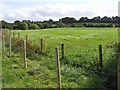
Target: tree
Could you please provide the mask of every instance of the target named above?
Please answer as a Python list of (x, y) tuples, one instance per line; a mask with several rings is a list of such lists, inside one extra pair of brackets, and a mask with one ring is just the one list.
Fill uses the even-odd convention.
[(16, 27), (19, 29), (23, 30), (27, 30), (28, 28), (28, 27), (27, 23), (23, 22), (19, 23), (20, 24)]
[(80, 22), (85, 22), (89, 21), (88, 17), (82, 17), (77, 21)]
[(5, 25), (9, 24), (5, 21), (3, 20), (1, 21), (2, 27), (3, 28), (7, 28), (7, 26)]
[(67, 24), (76, 23), (77, 21), (75, 18), (71, 17), (72, 18), (68, 17), (66, 17), (59, 20), (59, 21), (64, 23)]
[(7, 23), (6, 28), (11, 29), (13, 29), (13, 24), (11, 23)]
[(51, 19), (49, 19), (48, 23), (51, 24), (53, 24), (54, 21)]
[(46, 22), (44, 22), (43, 25), (44, 28), (50, 28), (51, 27), (50, 24), (49, 24)]
[(39, 29), (39, 26), (36, 24), (29, 24), (29, 29)]
[(41, 30), (42, 29), (44, 28), (42, 23), (37, 23), (37, 24)]
[(21, 21), (17, 20), (13, 22), (15, 23), (14, 24), (18, 25), (19, 23), (20, 25)]
[(76, 27), (76, 25), (77, 24), (73, 23), (69, 26), (72, 27)]
[(57, 25), (59, 27), (64, 27), (64, 23), (60, 22), (58, 22)]
[(99, 16), (95, 17), (90, 20), (93, 22), (100, 22), (101, 21), (101, 17)]

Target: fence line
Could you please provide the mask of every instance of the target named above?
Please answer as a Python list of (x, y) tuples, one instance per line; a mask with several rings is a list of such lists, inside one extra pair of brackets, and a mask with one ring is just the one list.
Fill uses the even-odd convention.
[[(61, 83), (60, 70), (60, 63), (59, 58), (60, 54), (59, 56), (59, 52), (58, 48), (55, 48), (56, 63), (57, 67), (57, 83), (59, 90), (61, 87)], [(26, 45), (28, 41), (28, 35), (26, 35), (26, 40), (23, 40), (23, 44), (22, 47), (23, 45), (23, 49), (24, 63), (24, 67), (27, 68), (26, 54)], [(99, 52), (98, 50), (99, 56), (99, 62), (100, 68), (103, 68), (103, 64), (102, 51), (102, 45), (99, 45)], [(11, 46), (12, 48), (11, 43), (11, 34), (10, 33), (12, 32), (9, 31), (9, 57), (11, 57)], [(65, 56), (65, 49), (64, 44), (61, 44), (61, 54), (63, 60)], [(43, 39), (40, 39), (40, 49), (42, 53), (43, 51)], [(118, 83), (119, 85), (120, 84), (120, 79), (119, 74), (120, 76), (120, 70), (119, 72), (120, 68), (119, 70), (120, 67), (118, 67), (119, 71), (118, 69)], [(18, 37), (20, 40), (20, 33), (18, 33)], [(119, 86), (118, 84), (118, 89), (119, 88), (120, 88)], [(14, 34), (14, 36), (13, 39), (15, 36)], [(5, 45), (4, 46), (5, 48)], [(120, 62), (119, 63), (120, 65)]]
[[(103, 66), (103, 60), (102, 55), (103, 57), (102, 52), (102, 45), (99, 45), (99, 64), (101, 69)], [(63, 42), (61, 45), (61, 56), (63, 60), (65, 56), (65, 48)], [(9, 57), (11, 57), (11, 46), (12, 48), (11, 43), (10, 31), (9, 33)], [(40, 39), (40, 49), (42, 53), (43, 51), (43, 39)], [(26, 35), (26, 40), (23, 41), (26, 43), (26, 44), (25, 46), (24, 44), (26, 50), (26, 45), (27, 45), (28, 41), (28, 35)], [(20, 33), (18, 33), (18, 39), (20, 37)], [(23, 46), (23, 48), (24, 48), (24, 47)]]

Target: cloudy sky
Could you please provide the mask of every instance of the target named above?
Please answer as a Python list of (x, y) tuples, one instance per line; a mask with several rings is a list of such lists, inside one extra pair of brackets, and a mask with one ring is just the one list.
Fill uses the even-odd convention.
[(90, 18), (94, 17), (95, 16), (99, 16), (103, 17), (104, 16), (108, 16), (112, 17), (113, 16), (117, 16), (118, 14), (118, 0), (0, 0), (0, 20), (5, 20), (9, 22), (13, 22), (15, 20), (21, 20), (28, 19), (37, 21), (50, 20), (48, 19), (58, 20), (63, 17), (69, 16), (67, 17), (73, 17), (77, 19), (77, 21), (80, 17), (84, 16), (84, 17), (86, 16)]

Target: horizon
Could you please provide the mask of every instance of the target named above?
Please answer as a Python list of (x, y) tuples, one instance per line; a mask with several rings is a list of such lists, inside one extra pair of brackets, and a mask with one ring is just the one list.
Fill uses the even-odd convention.
[(14, 0), (3, 0), (5, 1), (0, 0), (0, 12), (1, 10), (0, 16), (0, 20), (4, 20), (8, 22), (12, 22), (16, 20), (24, 20), (39, 21), (43, 21), (51, 19), (55, 21), (59, 21), (59, 19), (66, 17), (73, 17), (77, 20), (79, 20), (80, 17), (85, 17), (92, 18), (98, 16), (102, 17), (107, 16), (107, 17), (118, 16), (118, 0), (109, 0), (103, 1), (105, 0), (98, 0), (96, 3), (96, 0), (91, 0), (91, 2), (87, 0), (82, 1), (82, 0), (63, 0), (60, 1), (56, 0), (48, 0), (44, 1), (40, 0), (25, 0), (27, 1), (21, 0), (16, 1)]
[[(40, 20), (35, 20), (35, 21), (34, 20), (22, 19), (22, 20), (14, 20), (13, 22), (10, 22), (5, 20), (1, 20), (1, 21), (6, 21), (7, 23), (14, 23), (15, 21), (19, 21), (21, 22), (25, 20), (25, 21), (29, 21), (32, 22), (33, 21), (33, 22), (44, 22), (44, 21), (48, 21), (53, 19), (43, 20), (43, 21), (40, 21)], [(62, 19), (62, 18), (66, 18), (66, 17), (59, 18), (59, 20), (53, 20), (54, 22), (59, 21), (60, 19)], [(79, 17), (79, 19), (78, 20), (75, 18), (74, 17), (69, 17), (69, 18), (73, 18), (76, 19), (78, 21), (80, 20), (80, 18), (82, 18), (82, 17)], [(104, 16), (102, 17), (100, 16), (101, 19), (107, 16)], [(93, 19), (94, 17), (90, 18), (87, 17), (90, 20), (90, 19)], [(112, 16), (112, 17), (110, 17), (112, 19), (112, 17), (117, 17), (117, 16)], [(95, 16), (95, 17), (99, 17), (99, 16)], [(108, 16), (107, 17), (109, 18)], [(119, 16), (118, 16), (119, 17)]]

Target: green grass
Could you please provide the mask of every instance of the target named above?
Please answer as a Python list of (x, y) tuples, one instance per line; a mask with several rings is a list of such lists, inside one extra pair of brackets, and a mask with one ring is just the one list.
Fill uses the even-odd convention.
[[(101, 79), (100, 75), (95, 73), (93, 69), (96, 71), (100, 71), (95, 68), (98, 67), (98, 59), (99, 61), (98, 52), (98, 45), (103, 45), (103, 60), (104, 68), (108, 68), (112, 66), (107, 65), (109, 61), (111, 63), (113, 60), (114, 55), (113, 48), (107, 47), (117, 42), (118, 36), (118, 32), (117, 28), (59, 28), (55, 29), (51, 29), (31, 30), (12, 30), (12, 32), (18, 33), (18, 31), (21, 35), (21, 38), (25, 38), (26, 33), (28, 35), (31, 42), (38, 45), (40, 44), (40, 38), (43, 38), (44, 42), (44, 49), (48, 52), (44, 54), (46, 55), (37, 55), (36, 53), (35, 57), (30, 60), (30, 58), (27, 59), (28, 65), (28, 69), (24, 69), (23, 66), (23, 59), (20, 52), (18, 53), (12, 52), (13, 57), (9, 59), (6, 55), (7, 53), (5, 55), (2, 66), (3, 68), (3, 87), (18, 87), (16, 88), (23, 87), (27, 87), (40, 88), (40, 87), (44, 88), (53, 87), (51, 88), (57, 87), (56, 78), (56, 70), (55, 51), (55, 47), (59, 47), (59, 51), (61, 47), (60, 44), (63, 43), (65, 44), (65, 58), (59, 62), (61, 62), (61, 77), (62, 87), (67, 88), (69, 87), (74, 88), (78, 87), (83, 88), (100, 88), (105, 87), (106, 83), (102, 81), (103, 78)], [(61, 53), (60, 56), (61, 58)], [(114, 69), (114, 64), (113, 67)]]
[(50, 41), (46, 43), (50, 43), (54, 45), (54, 43), (59, 43), (63, 42), (61, 43), (73, 44), (71, 43), (81, 45), (81, 44), (85, 45), (83, 44), (93, 44), (97, 45), (102, 44), (108, 44), (112, 43), (112, 42), (117, 40), (118, 36), (117, 34), (118, 34), (117, 28), (61, 28), (57, 29), (49, 29), (33, 30), (15, 30), (16, 33), (20, 32), (23, 38), (26, 34), (29, 36), (30, 40), (33, 40), (34, 42), (39, 40), (39, 38), (42, 38), (47, 40)]
[[(25, 30), (19, 31), (21, 30), (16, 31), (18, 30), (14, 31), (17, 33), (19, 32), (21, 33), (21, 37), (24, 38), (25, 38), (26, 33), (29, 37), (29, 38), (33, 43), (38, 44), (40, 43), (40, 38), (43, 38), (45, 43), (46, 43), (46, 47), (48, 47), (52, 48), (52, 50), (56, 47), (60, 47), (60, 44), (63, 43), (65, 44), (66, 51), (67, 49), (69, 52), (73, 52), (73, 50), (79, 50), (84, 51), (80, 49), (84, 49), (93, 48), (95, 49), (96, 48), (97, 50), (98, 46), (98, 45), (102, 45), (106, 47), (106, 45), (112, 44), (117, 41), (118, 37), (118, 29), (116, 28), (60, 28), (58, 29), (49, 29), (33, 30), (27, 30), (23, 31)], [(75, 49), (70, 49), (70, 48), (74, 48)]]

